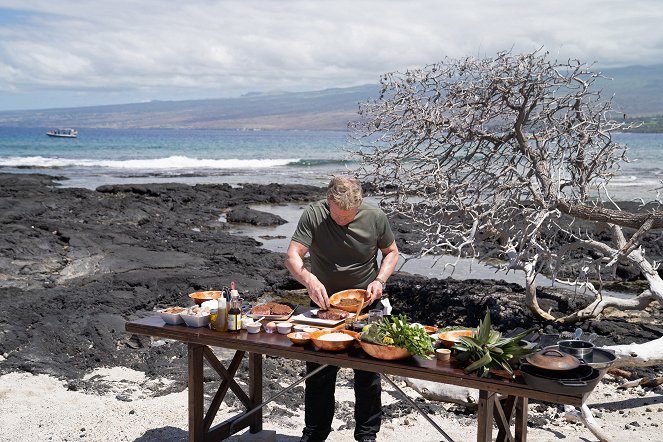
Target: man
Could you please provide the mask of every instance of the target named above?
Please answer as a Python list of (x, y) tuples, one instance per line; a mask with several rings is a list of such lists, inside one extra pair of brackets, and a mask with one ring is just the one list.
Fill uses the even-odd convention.
[[(312, 303), (322, 309), (330, 308), (329, 295), (341, 290), (364, 287), (367, 291), (366, 304), (377, 303), (381, 297), (386, 282), (397, 264), (399, 252), (386, 216), (380, 209), (363, 202), (361, 186), (358, 180), (348, 177), (333, 177), (329, 184), (326, 199), (310, 205), (302, 215), (287, 251), (286, 265), (292, 276), (305, 286)], [(313, 442), (324, 441), (330, 434), (335, 405), (334, 392), (338, 367), (330, 366), (306, 380), (305, 397), (305, 427), (300, 442)], [(355, 370), (354, 386), (355, 392), (355, 439), (364, 442), (375, 441), (382, 418), (380, 374)], [(304, 267), (304, 256), (310, 253), (311, 269)], [(311, 372), (320, 365), (307, 362), (307, 372)], [(382, 261), (378, 267), (378, 249), (382, 254)]]

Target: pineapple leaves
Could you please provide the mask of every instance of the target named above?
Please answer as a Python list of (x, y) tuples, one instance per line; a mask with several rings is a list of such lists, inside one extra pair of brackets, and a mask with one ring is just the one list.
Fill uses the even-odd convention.
[(509, 363), (509, 359), (522, 357), (534, 352), (534, 345), (524, 345), (521, 340), (535, 329), (530, 329), (508, 338), (504, 338), (500, 332), (493, 329), (489, 310), (487, 308), (485, 317), (480, 323), (472, 337), (462, 336), (458, 338), (459, 342), (453, 347), (457, 352), (456, 359), (470, 364), (463, 370), (467, 373), (478, 371), (481, 376), (486, 376), (491, 368), (500, 370), (504, 370), (513, 376), (513, 370)]

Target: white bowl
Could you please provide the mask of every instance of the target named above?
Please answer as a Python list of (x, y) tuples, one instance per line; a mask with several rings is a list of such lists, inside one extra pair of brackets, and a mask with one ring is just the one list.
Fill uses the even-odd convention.
[(308, 333), (312, 333), (317, 331), (321, 329), (314, 327), (307, 326), (309, 327), (304, 328), (302, 331)]
[[(181, 318), (181, 313), (172, 313), (163, 310), (172, 310), (170, 309), (164, 309), (156, 312), (162, 319), (166, 324), (173, 325), (181, 324), (185, 321)], [(186, 311), (186, 309), (182, 309), (182, 313)]]
[(184, 314), (180, 314), (181, 318), (183, 319), (187, 326), (192, 327), (201, 327), (208, 326), (210, 322), (210, 316), (209, 314), (201, 316), (192, 315)]
[(292, 323), (286, 322), (279, 322), (281, 323), (277, 323), (277, 329), (279, 333), (283, 334), (287, 334), (291, 332), (292, 328)]
[(246, 328), (247, 332), (252, 334), (261, 332), (261, 323), (257, 322), (251, 322), (253, 323), (248, 323), (246, 324)]
[(311, 327), (305, 324), (295, 324), (293, 327), (293, 331), (296, 332), (302, 332), (309, 328)]

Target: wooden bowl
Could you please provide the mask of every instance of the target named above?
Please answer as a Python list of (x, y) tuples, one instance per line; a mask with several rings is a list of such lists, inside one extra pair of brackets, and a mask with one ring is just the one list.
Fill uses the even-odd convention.
[(434, 326), (430, 326), (426, 325), (425, 327), (424, 325), (425, 332), (429, 334), (433, 334), (437, 332), (438, 331), (438, 327)]
[(305, 332), (292, 332), (286, 335), (295, 345), (302, 345), (310, 341), (311, 339), (310, 334)]
[[(360, 303), (365, 297), (367, 291), (363, 289), (349, 289), (334, 293), (330, 298), (330, 304), (336, 308), (352, 313), (356, 313)], [(346, 305), (340, 304), (342, 300), (355, 300), (356, 302), (352, 304)]]
[(221, 291), (202, 291), (200, 292), (195, 292), (188, 295), (195, 303), (199, 305), (206, 301), (218, 299), (221, 295)]
[(455, 344), (459, 342), (458, 338), (461, 336), (473, 336), (474, 331), (470, 329), (460, 329), (458, 330), (452, 330), (440, 333), (438, 337), (442, 342), (444, 346), (450, 348), (454, 346)]
[[(313, 332), (309, 334), (312, 342), (319, 350), (334, 351), (340, 351), (348, 349), (357, 339), (358, 333), (347, 330), (318, 330), (320, 331)], [(347, 339), (335, 341), (336, 340), (329, 340), (321, 339), (322, 336), (327, 335), (332, 333), (339, 334), (343, 334), (347, 336)]]
[(362, 348), (366, 353), (375, 358), (385, 360), (397, 360), (406, 358), (412, 355), (405, 348), (390, 346), (379, 345), (366, 342), (360, 341), (360, 344)]

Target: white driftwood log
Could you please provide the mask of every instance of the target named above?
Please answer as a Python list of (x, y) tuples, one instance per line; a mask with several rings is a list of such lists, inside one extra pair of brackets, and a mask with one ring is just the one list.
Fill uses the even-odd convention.
[(477, 407), (479, 396), (478, 390), (452, 385), (409, 378), (404, 378), (407, 385), (416, 391), (423, 397), (428, 400), (453, 403), (470, 407)]
[(639, 367), (659, 365), (663, 365), (663, 337), (655, 340), (639, 344), (632, 344), (608, 346), (603, 348), (615, 352), (617, 358), (611, 368), (628, 367)]
[(583, 422), (585, 425), (600, 442), (611, 442), (615, 439), (610, 438), (603, 430), (595, 419), (591, 411), (587, 405), (583, 403), (580, 413), (575, 407), (568, 405), (564, 405), (565, 413), (565, 420), (572, 422)]

